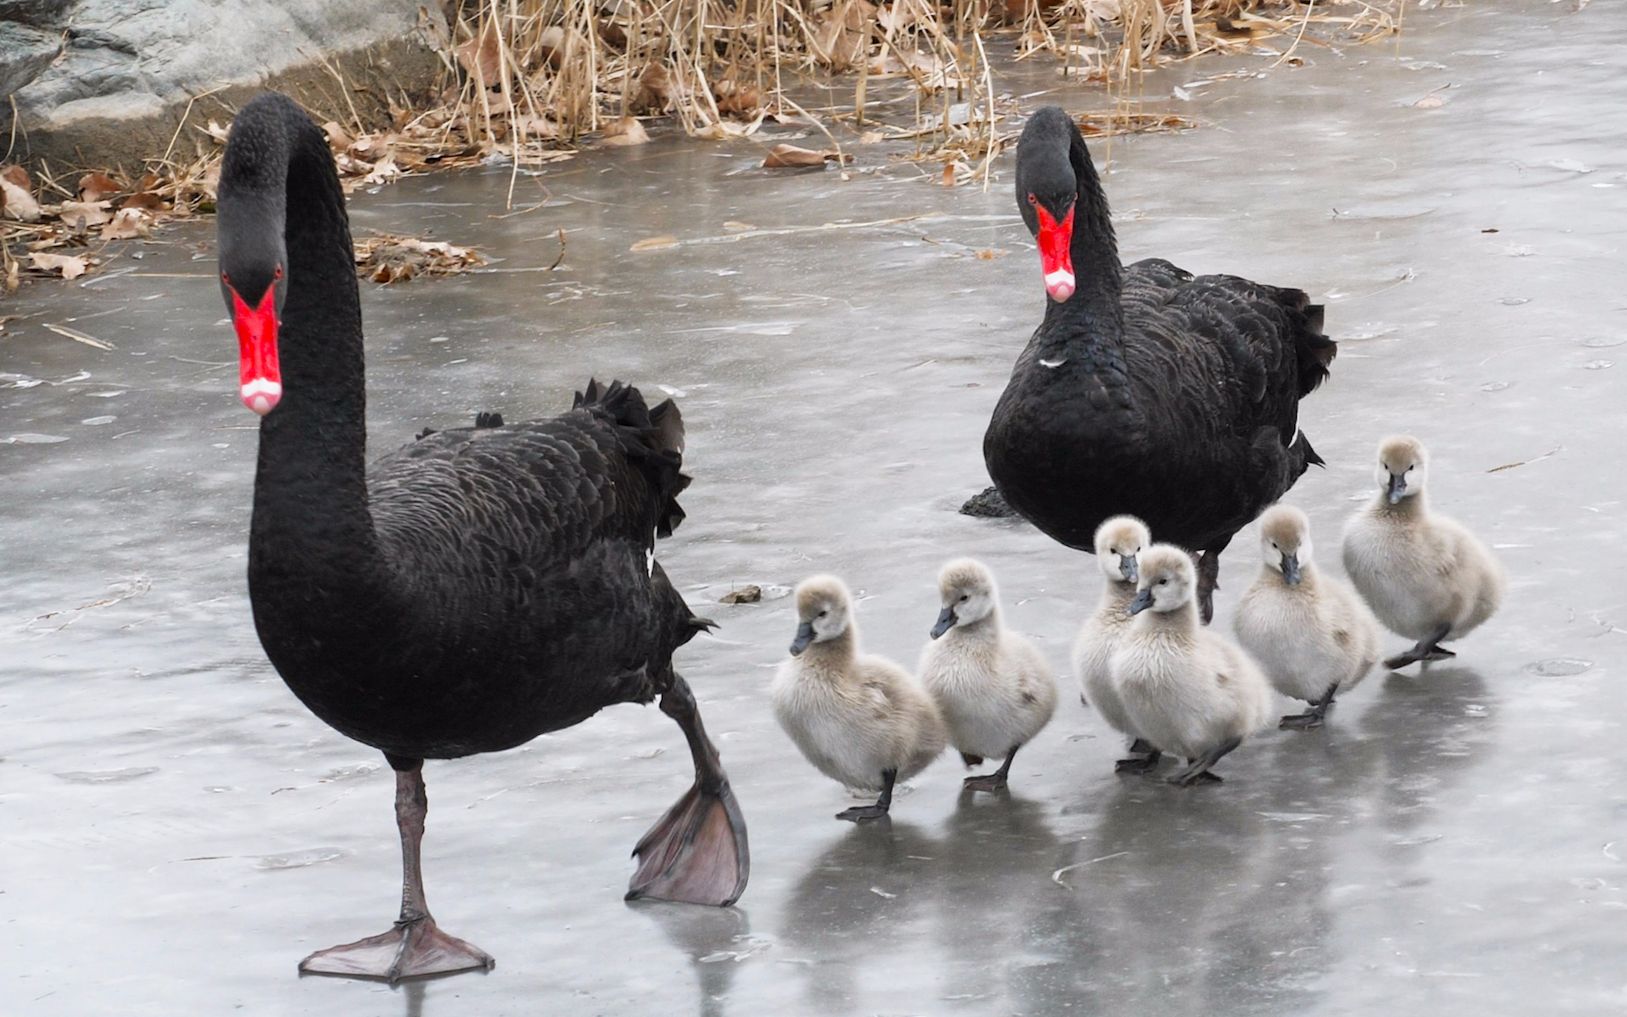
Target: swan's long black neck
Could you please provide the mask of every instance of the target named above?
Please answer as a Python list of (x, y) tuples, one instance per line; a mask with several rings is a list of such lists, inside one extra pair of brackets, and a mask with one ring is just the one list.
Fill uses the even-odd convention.
[(287, 281), (278, 339), (284, 394), (275, 408), (262, 419), (250, 543), (250, 575), (299, 577), (325, 589), (350, 588), (373, 573), (378, 554), (365, 484), (365, 381), (362, 328), (352, 244), (342, 191), (324, 136), (295, 104), (279, 96), (255, 101), (240, 114), (223, 164), (220, 189), (221, 230), (280, 230), (285, 249)]
[(1078, 350), (1093, 349), (1106, 353), (1120, 350), (1124, 326), (1121, 300), (1122, 274), (1109, 207), (1095, 167), (1082, 138), (1074, 129), (1069, 144), (1069, 160), (1077, 181), (1071, 254), (1077, 289), (1068, 300), (1058, 303), (1048, 299), (1042, 331), (1055, 335), (1059, 341)]

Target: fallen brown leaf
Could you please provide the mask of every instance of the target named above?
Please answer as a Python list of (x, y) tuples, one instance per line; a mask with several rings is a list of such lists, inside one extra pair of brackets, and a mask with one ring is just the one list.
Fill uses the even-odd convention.
[(740, 86), (732, 81), (722, 81), (714, 88), (719, 113), (726, 116), (747, 117), (754, 116), (763, 106), (763, 96), (757, 88), (749, 86)]
[(654, 61), (647, 64), (639, 75), (631, 101), (632, 109), (653, 113), (663, 113), (669, 111), (680, 98), (680, 92), (671, 73), (664, 64)]
[(82, 231), (90, 227), (102, 225), (110, 220), (113, 214), (109, 209), (110, 202), (100, 200), (83, 202), (65, 201), (60, 204), (59, 217), (63, 224), (77, 231)]
[(50, 273), (55, 272), (65, 279), (72, 280), (84, 274), (88, 268), (88, 259), (84, 256), (61, 255), (42, 252), (32, 252), (29, 256), (34, 268)]
[(147, 212), (139, 208), (123, 208), (102, 228), (101, 237), (105, 240), (114, 240), (144, 237), (148, 234), (151, 224), (151, 218)]
[(376, 163), (363, 179), (366, 184), (382, 184), (400, 176), (402, 172), (391, 155), (385, 155), (383, 159)]
[(455, 47), (457, 60), (471, 77), (475, 77), (482, 87), (488, 88), (498, 83), (501, 69), (501, 52), (495, 23), (489, 20), (483, 23), (479, 36)]
[(746, 604), (759, 603), (762, 598), (762, 591), (759, 585), (749, 584), (737, 590), (732, 590), (720, 598), (719, 602), (725, 604)]
[(608, 125), (603, 130), (603, 141), (605, 145), (630, 146), (648, 143), (650, 138), (642, 123), (633, 117), (624, 117)]
[(336, 152), (347, 152), (355, 143), (355, 138), (346, 131), (338, 122), (329, 120), (323, 124), (322, 128), (332, 149)]
[(761, 164), (763, 168), (792, 168), (822, 166), (827, 162), (835, 162), (839, 164), (851, 161), (851, 157), (832, 150), (815, 151), (783, 143), (774, 146)]
[(574, 29), (556, 25), (546, 28), (537, 38), (537, 52), (556, 70), (582, 52), (587, 42), (586, 38)]
[(120, 204), (120, 209), (141, 209), (151, 211), (160, 211), (166, 209), (166, 203), (159, 195), (148, 190), (142, 190), (127, 197)]
[(677, 246), (678, 240), (674, 235), (660, 235), (642, 239), (631, 245), (629, 249), (632, 252), (641, 252), (671, 248)]
[(977, 251), (975, 255), (978, 260), (992, 261), (1011, 253), (1007, 250), (1003, 249), (982, 249)]
[(0, 169), (0, 212), (4, 217), (23, 222), (37, 222), (41, 217), (41, 208), (32, 193), (27, 173), (22, 167), (13, 165)]
[(124, 187), (105, 173), (93, 172), (82, 176), (78, 184), (79, 200), (83, 202), (95, 202), (111, 196), (124, 190)]

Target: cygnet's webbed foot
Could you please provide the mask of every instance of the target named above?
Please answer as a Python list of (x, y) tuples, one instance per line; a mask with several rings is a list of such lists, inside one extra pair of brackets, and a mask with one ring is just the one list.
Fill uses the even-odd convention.
[(496, 962), (479, 947), (440, 931), (431, 916), (424, 916), (399, 922), (389, 931), (351, 943), (314, 952), (299, 963), (300, 973), (386, 980), (393, 985), (403, 979), (447, 974), (471, 970), (490, 970)]
[(889, 815), (889, 807), (877, 804), (851, 807), (836, 814), (835, 819), (858, 823), (885, 818)]
[(673, 674), (669, 688), (661, 696), (661, 710), (677, 722), (688, 740), (696, 770), (695, 783), (644, 835), (632, 852), (640, 861), (625, 897), (629, 900), (644, 898), (716, 906), (729, 906), (743, 893), (749, 876), (749, 850), (744, 819), (715, 749), (706, 734), (693, 695), (681, 676)]
[(1328, 710), (1333, 704), (1338, 685), (1334, 684), (1324, 695), (1322, 699), (1313, 703), (1310, 709), (1301, 714), (1287, 715), (1280, 719), (1279, 728), (1285, 730), (1310, 730), (1322, 727)]
[(1223, 783), (1222, 777), (1209, 771), (1214, 764), (1241, 744), (1241, 738), (1232, 738), (1190, 760), (1188, 766), (1168, 778), (1168, 782), (1176, 786), (1189, 787), (1199, 783)]
[(1008, 790), (1008, 774), (1014, 758), (1021, 746), (1014, 746), (1008, 751), (1002, 764), (995, 773), (964, 778), (962, 789), (973, 792), (988, 792), (992, 793)]
[(1449, 659), (1456, 656), (1455, 652), (1437, 646), (1420, 643), (1407, 651), (1385, 660), (1383, 665), (1390, 670), (1398, 670), (1416, 662), (1429, 662)]
[(1167, 778), (1168, 783), (1181, 787), (1188, 787), (1203, 783), (1211, 783), (1216, 784), (1223, 783), (1223, 777), (1206, 769), (1197, 769), (1198, 764), (1192, 764)]
[(1008, 789), (1008, 780), (1002, 771), (990, 774), (968, 777), (963, 780), (963, 790), (974, 792), (988, 792), (993, 793)]
[(1450, 624), (1442, 624), (1428, 636), (1420, 640), (1410, 649), (1383, 661), (1385, 667), (1391, 670), (1398, 670), (1416, 662), (1427, 662), (1449, 659), (1457, 656), (1454, 652), (1439, 646), (1440, 641), (1446, 638), (1451, 628)]
[(851, 807), (836, 815), (835, 818), (856, 823), (860, 823), (888, 817), (893, 790), (897, 775), (896, 770), (882, 770), (882, 790), (877, 802), (872, 805)]
[(1162, 755), (1161, 751), (1142, 738), (1135, 738), (1129, 749), (1132, 756), (1115, 761), (1115, 772), (1142, 775), (1150, 774), (1158, 768)]

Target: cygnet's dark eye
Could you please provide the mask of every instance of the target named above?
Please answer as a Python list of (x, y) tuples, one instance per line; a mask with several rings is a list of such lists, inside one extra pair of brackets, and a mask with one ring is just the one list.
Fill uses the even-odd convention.
[(1162, 586), (1167, 584), (1170, 580), (1166, 577), (1162, 578), (1158, 581), (1158, 585)]
[(817, 616), (822, 618), (828, 616), (828, 609), (822, 609)]
[(958, 600), (961, 602), (965, 602), (969, 600), (969, 594), (965, 594), (963, 593)]
[(1415, 468), (1416, 464), (1408, 466), (1406, 472), (1411, 473)]

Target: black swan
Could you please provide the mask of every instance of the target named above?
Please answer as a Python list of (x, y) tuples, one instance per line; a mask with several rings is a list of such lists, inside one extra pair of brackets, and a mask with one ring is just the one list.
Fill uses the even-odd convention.
[(1018, 359), (984, 437), (984, 457), (995, 486), (1015, 511), (1064, 545), (1091, 552), (1094, 530), (1111, 515), (1130, 514), (1147, 521), (1155, 538), (1202, 554), (1198, 564), (1201, 617), (1209, 622), (1220, 554), (1235, 533), (1286, 492), (1311, 463), (1323, 463), (1297, 428), (1298, 402), (1324, 379), (1338, 347), (1322, 333), (1322, 309), (1301, 292), (1222, 275), (1194, 276), (1165, 261), (1152, 258), (1121, 267), (1106, 199), (1081, 134), (1063, 109), (1046, 106), (1026, 124), (1017, 151), (1016, 196), (1026, 227), (1037, 236), (1048, 300), (1043, 321)]
[(683, 424), (670, 400), (650, 410), (635, 387), (591, 383), (561, 417), (503, 426), (498, 416), (484, 413), (475, 427), (436, 431), (365, 466), (365, 382), (359, 295), (344, 201), (325, 136), (290, 98), (268, 93), (245, 105), (232, 127), (219, 180), (218, 219), (222, 291), (239, 337), (241, 399), (261, 417), (247, 577), (254, 619), (264, 650), (291, 690), (315, 715), (344, 735), (382, 750), (396, 776), (396, 812), (404, 858), (400, 919), (382, 935), (310, 954), (300, 971), (390, 979), (491, 967), (488, 954), (437, 929), (425, 902), (418, 856), (426, 810), (422, 761), (510, 749), (542, 733), (577, 724), (608, 705), (654, 699), (683, 729), (695, 762), (696, 782), (634, 848), (640, 862), (627, 896), (728, 905), (743, 892), (750, 866), (744, 821), (687, 683), (672, 669), (672, 652), (710, 623), (693, 616), (654, 559), (654, 540), (679, 524)]

